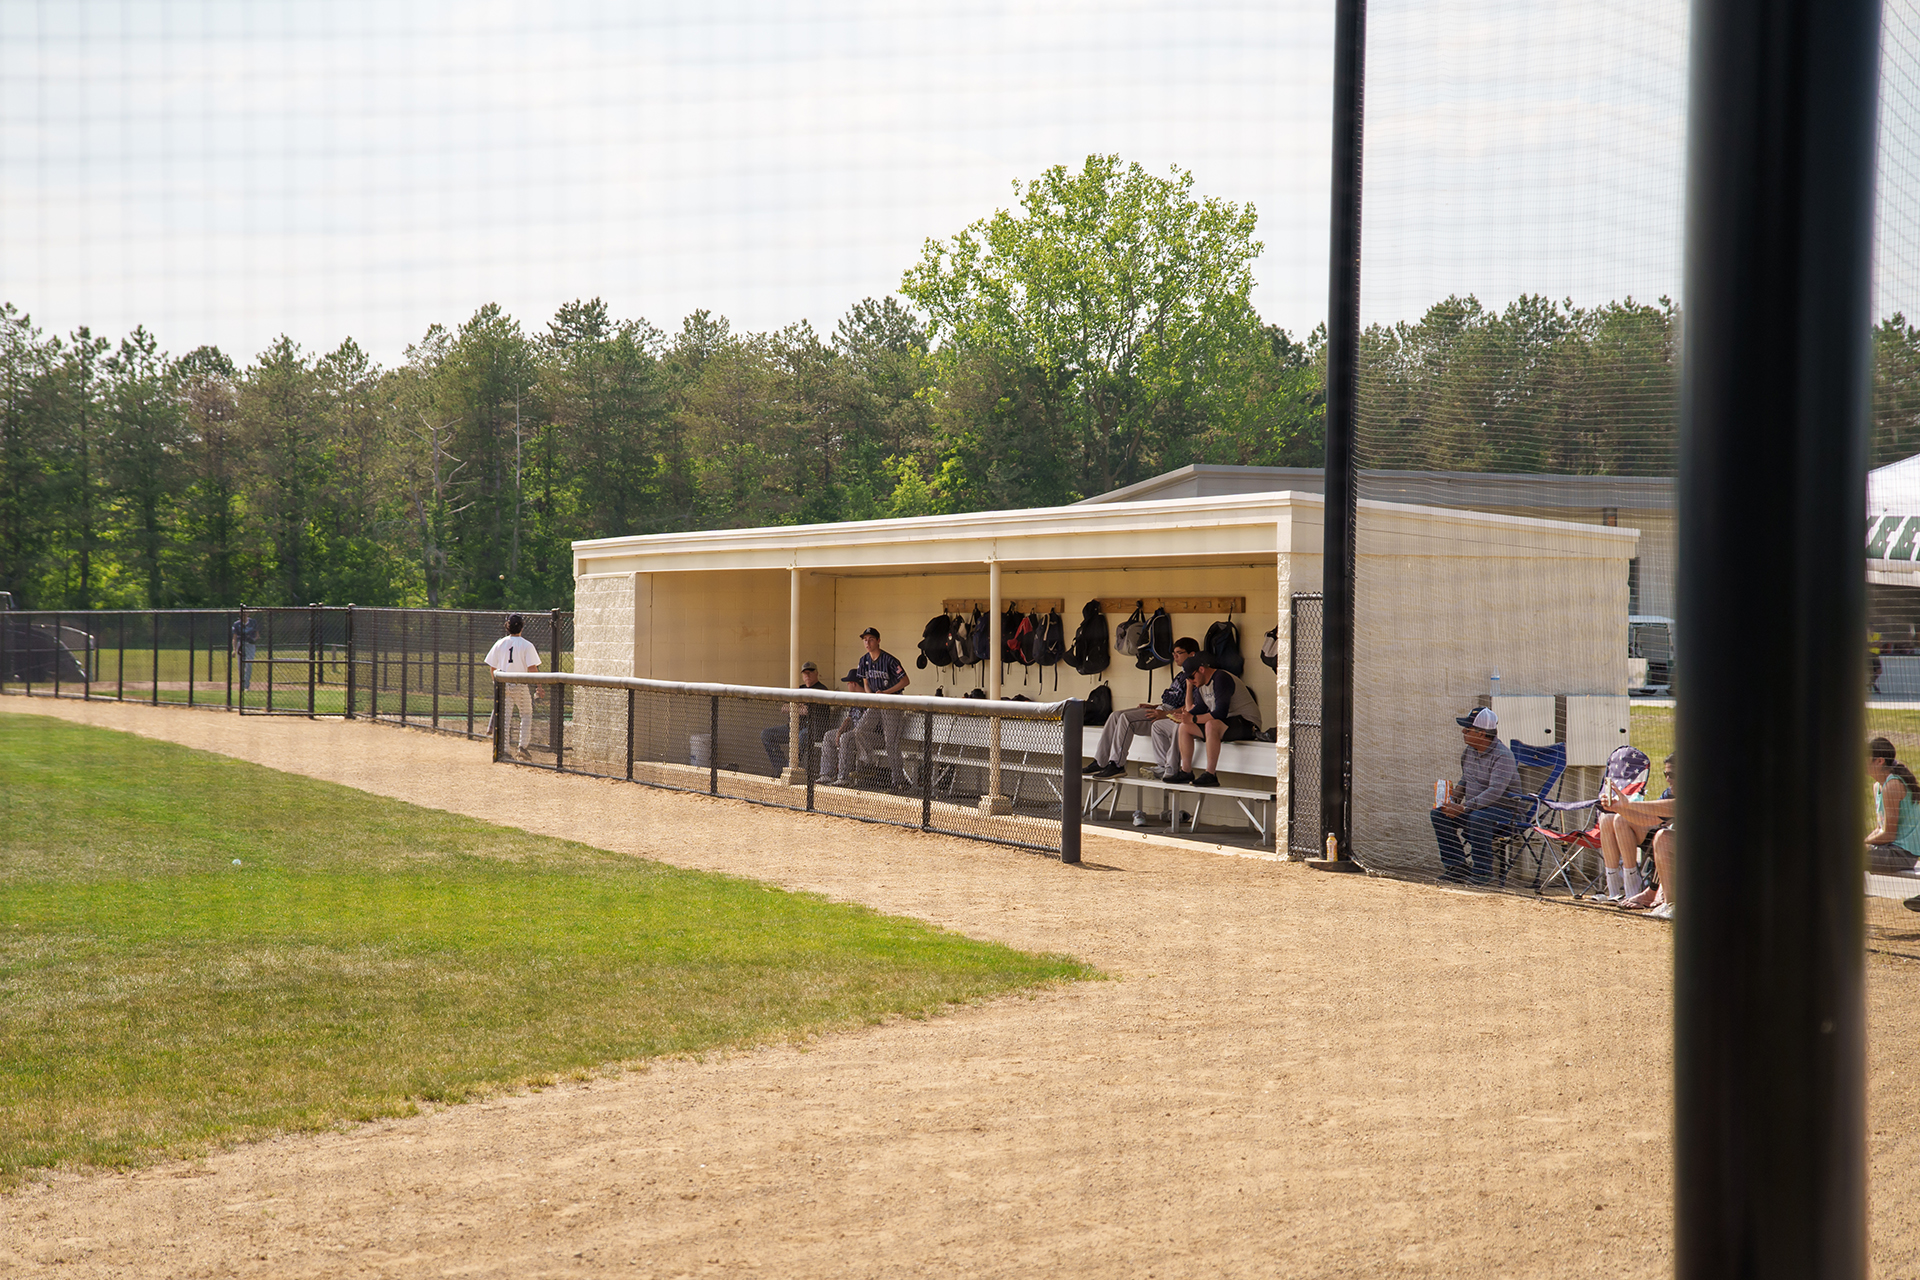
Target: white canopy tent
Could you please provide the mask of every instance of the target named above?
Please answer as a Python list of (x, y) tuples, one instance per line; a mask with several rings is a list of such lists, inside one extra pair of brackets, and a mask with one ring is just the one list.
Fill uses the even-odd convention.
[(1866, 530), (1869, 581), (1880, 585), (1920, 586), (1920, 454), (1871, 471), (1867, 481)]

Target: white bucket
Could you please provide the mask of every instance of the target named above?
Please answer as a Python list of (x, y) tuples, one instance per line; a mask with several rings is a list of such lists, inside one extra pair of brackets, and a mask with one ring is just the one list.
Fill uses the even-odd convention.
[(690, 766), (704, 768), (710, 767), (712, 757), (712, 734), (690, 734)]

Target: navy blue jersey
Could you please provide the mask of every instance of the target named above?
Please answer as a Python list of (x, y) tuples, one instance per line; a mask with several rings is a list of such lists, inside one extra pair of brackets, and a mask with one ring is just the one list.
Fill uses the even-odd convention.
[(904, 666), (892, 655), (883, 650), (876, 655), (862, 654), (855, 670), (868, 693), (883, 693), (898, 683), (906, 674)]

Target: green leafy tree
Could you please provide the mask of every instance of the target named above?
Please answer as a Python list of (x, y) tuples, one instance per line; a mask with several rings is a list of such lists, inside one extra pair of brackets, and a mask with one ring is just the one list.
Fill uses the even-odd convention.
[(175, 605), (179, 594), (166, 579), (178, 566), (176, 528), (177, 498), (184, 476), (184, 452), (188, 436), (187, 417), (174, 366), (145, 328), (137, 327), (104, 362), (107, 431), (105, 455), (109, 482), (124, 528), (130, 567), (143, 581), (145, 604), (153, 609)]
[(49, 496), (60, 518), (57, 587), (51, 598), (72, 609), (96, 608), (102, 601), (102, 552), (106, 544), (109, 495), (103, 452), (107, 423), (102, 401), (104, 393), (102, 364), (112, 344), (83, 326), (74, 330), (67, 344), (56, 346), (53, 385)]
[[(1001, 210), (946, 241), (927, 241), (920, 263), (905, 273), (901, 292), (930, 317), (941, 358), (941, 396), (962, 395), (974, 413), (989, 404), (1018, 408), (1002, 420), (1021, 422), (1032, 444), (1048, 456), (1022, 468), (1031, 483), (1016, 495), (1032, 506), (1064, 502), (1134, 482), (1158, 470), (1168, 450), (1187, 443), (1211, 420), (1243, 410), (1248, 395), (1229, 378), (1245, 366), (1228, 355), (1254, 341), (1261, 327), (1250, 302), (1252, 260), (1260, 253), (1254, 208), (1194, 195), (1192, 175), (1176, 169), (1162, 178), (1114, 156), (1090, 156), (1077, 174), (1057, 165), (1030, 183), (1014, 183), (1019, 212)], [(995, 482), (979, 470), (994, 463), (950, 435), (953, 455), (970, 491), (1006, 490), (1008, 472)], [(963, 391), (960, 381), (969, 376), (987, 379), (983, 388)]]
[(265, 603), (306, 604), (318, 599), (313, 523), (326, 481), (326, 402), (315, 365), (290, 338), (282, 335), (260, 354), (241, 380), (238, 401), (238, 437), (246, 459), (247, 507), (261, 525), (271, 556), (271, 579), (264, 586), (271, 596)]
[(183, 604), (219, 606), (237, 604), (245, 597), (247, 584), (261, 580), (260, 558), (247, 543), (248, 513), (243, 504), (244, 451), (238, 439), (239, 396), (235, 363), (217, 348), (203, 345), (179, 360), (174, 372), (185, 415), (185, 460), (186, 486), (178, 530), (180, 552), (187, 564), (182, 583)]
[(26, 608), (38, 606), (49, 553), (62, 529), (54, 503), (51, 467), (55, 450), (57, 399), (55, 379), (56, 347), (12, 304), (0, 304), (0, 589), (12, 594), (17, 605)]

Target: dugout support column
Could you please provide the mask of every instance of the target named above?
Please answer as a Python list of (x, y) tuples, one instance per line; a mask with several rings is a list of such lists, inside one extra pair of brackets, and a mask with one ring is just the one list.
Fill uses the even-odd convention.
[[(788, 704), (788, 761), (778, 780), (785, 786), (804, 785), (806, 781), (802, 757), (801, 727), (805, 710), (799, 704)], [(790, 610), (789, 687), (797, 687), (800, 679), (801, 653), (801, 571), (795, 566), (790, 568)]]
[[(1863, 889), (1861, 788), (1865, 676), (1864, 489), (1870, 382), (1870, 277), (1880, 14), (1876, 0), (1696, 0), (1693, 5), (1678, 510), (1678, 823), (1675, 955), (1676, 1275), (1687, 1280), (1865, 1276)], [(1739, 785), (1724, 785), (1723, 761), (1739, 757)], [(1765, 600), (1768, 625), (1752, 626), (1753, 603)]]
[[(998, 703), (1002, 692), (1001, 670), (1003, 637), (1000, 565), (996, 555), (988, 560), (991, 652), (988, 662), (988, 700)], [(1002, 793), (1001, 757), (1002, 720), (997, 716), (989, 718), (988, 764), (988, 787), (978, 803), (982, 814), (1003, 814), (1011, 811), (1011, 800)]]

